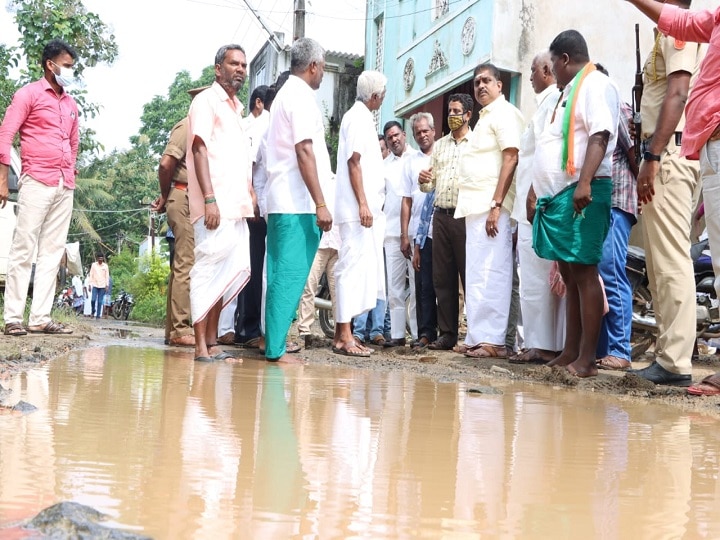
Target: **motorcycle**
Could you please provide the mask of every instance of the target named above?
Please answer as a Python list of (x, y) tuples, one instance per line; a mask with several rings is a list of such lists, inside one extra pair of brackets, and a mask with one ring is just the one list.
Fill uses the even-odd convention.
[[(654, 344), (657, 332), (657, 328), (647, 274), (644, 250), (635, 246), (629, 246), (626, 267), (626, 271), (633, 290), (633, 302), (631, 356), (634, 359), (645, 353), (650, 346)], [(720, 337), (720, 310), (714, 284), (715, 279), (711, 259), (703, 254), (708, 245), (706, 240), (692, 246), (692, 253), (696, 290), (696, 304), (697, 338), (709, 339)]]
[(74, 295), (74, 291), (73, 287), (62, 288), (55, 302), (55, 307), (58, 309), (70, 311), (73, 309)]
[(122, 289), (111, 306), (111, 315), (117, 320), (124, 319), (122, 320), (127, 320), (134, 305), (134, 299), (132, 295), (123, 290)]

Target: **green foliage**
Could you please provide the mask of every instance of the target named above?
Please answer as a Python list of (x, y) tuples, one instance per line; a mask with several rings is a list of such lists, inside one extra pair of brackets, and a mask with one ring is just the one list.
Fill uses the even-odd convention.
[(132, 319), (155, 324), (163, 324), (166, 316), (166, 305), (167, 283), (170, 270), (168, 262), (157, 255), (148, 255), (139, 260), (140, 271), (136, 273), (131, 282), (129, 290), (133, 295), (136, 303), (131, 314)]
[(144, 105), (141, 120), (141, 127), (138, 135), (131, 137), (131, 143), (136, 144), (140, 137), (144, 135), (148, 138), (151, 151), (156, 155), (161, 155), (167, 143), (171, 129), (179, 121), (186, 116), (191, 100), (188, 90), (212, 84), (214, 80), (214, 66), (207, 66), (198, 79), (193, 80), (188, 71), (182, 71), (178, 73), (169, 88), (167, 96), (156, 96), (148, 103)]
[[(151, 150), (157, 156), (161, 155), (167, 143), (171, 129), (179, 121), (186, 116), (192, 99), (187, 92), (192, 89), (209, 85), (213, 83), (215, 79), (214, 65), (204, 67), (201, 76), (197, 79), (192, 79), (188, 71), (179, 72), (168, 89), (167, 96), (156, 96), (148, 103), (144, 105), (141, 120), (141, 127), (138, 135), (131, 137), (130, 142), (135, 144), (143, 134), (148, 138)], [(238, 98), (243, 104), (247, 103), (249, 94), (247, 84), (238, 92)]]
[[(76, 49), (78, 56), (74, 70), (79, 79), (86, 67), (92, 67), (99, 63), (112, 64), (118, 53), (118, 49), (115, 37), (97, 14), (87, 11), (81, 0), (8, 0), (8, 10), (15, 12), (15, 19), (20, 35), (20, 46), (17, 52), (26, 60), (27, 68), (23, 72), (19, 81), (8, 81), (7, 73), (1, 72), (8, 66), (0, 50), (0, 81), (0, 113), (3, 113), (9, 103), (5, 99), (6, 85), (20, 85), (44, 76), (41, 62), (43, 47), (52, 39), (61, 39), (69, 43)], [(87, 100), (86, 91), (81, 89), (70, 92), (77, 101), (82, 116), (94, 117), (100, 109), (98, 105)], [(100, 147), (92, 130), (83, 129), (81, 133), (81, 151), (95, 151)], [(10, 51), (10, 60), (14, 58), (14, 51), (4, 48), (5, 54)], [(12, 62), (17, 66), (17, 59)]]
[(10, 77), (10, 69), (17, 66), (19, 57), (17, 49), (0, 44), (0, 118), (4, 116), (4, 112), (10, 104), (14, 94), (19, 87), (19, 83)]
[(108, 259), (108, 265), (113, 281), (113, 293), (115, 297), (121, 290), (129, 291), (132, 282), (138, 270), (138, 263), (137, 258), (131, 250), (126, 248), (122, 250)]

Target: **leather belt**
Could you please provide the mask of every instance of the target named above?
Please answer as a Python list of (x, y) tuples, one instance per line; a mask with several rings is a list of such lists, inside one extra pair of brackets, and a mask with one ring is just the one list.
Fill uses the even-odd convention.
[(172, 187), (175, 189), (176, 189), (183, 191), (187, 191), (188, 189), (188, 185), (185, 183), (183, 183), (175, 182)]
[(436, 206), (434, 210), (435, 213), (437, 213), (454, 216), (456, 209), (457, 208), (444, 208), (438, 207)]

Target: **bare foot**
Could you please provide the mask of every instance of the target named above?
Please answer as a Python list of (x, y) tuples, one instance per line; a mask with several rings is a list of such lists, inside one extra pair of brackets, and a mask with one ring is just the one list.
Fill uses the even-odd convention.
[(266, 358), (268, 362), (278, 363), (291, 364), (303, 364), (306, 362), (301, 358), (287, 353), (282, 356), (276, 359), (272, 359)]
[(594, 377), (598, 375), (598, 370), (595, 364), (588, 365), (582, 364), (576, 361), (566, 366), (567, 371), (572, 375), (581, 378), (585, 378)]
[(566, 355), (565, 353), (561, 353), (561, 354), (546, 364), (546, 365), (551, 367), (556, 366), (561, 367), (565, 367), (571, 364), (575, 361), (576, 357), (572, 357), (570, 354)]

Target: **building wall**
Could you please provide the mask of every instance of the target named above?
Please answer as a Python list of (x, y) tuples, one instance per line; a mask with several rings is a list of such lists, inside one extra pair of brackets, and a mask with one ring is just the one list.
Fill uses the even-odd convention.
[[(519, 76), (512, 79), (509, 96), (529, 119), (535, 109), (533, 92), (529, 82), (530, 65), (535, 54), (547, 48), (555, 36), (561, 31), (572, 28), (581, 32), (587, 40), (591, 59), (604, 64), (619, 87), (623, 98), (629, 102), (636, 69), (634, 24), (640, 23), (641, 47), (641, 61), (649, 53), (653, 45), (652, 22), (624, 0), (596, 0), (592, 2), (561, 0), (488, 0), (448, 1), (448, 14), (433, 18), (433, 8), (441, 0), (368, 0), (366, 32), (366, 69), (377, 69), (376, 54), (381, 51), (381, 69), (389, 78), (388, 89), (380, 116), (380, 123), (399, 117), (406, 118), (427, 103), (433, 102), (433, 109), (437, 109), (437, 97), (471, 78), (474, 67), (480, 62), (491, 61), (503, 70)], [(437, 43), (444, 57), (446, 66), (428, 76), (427, 72)], [(463, 53), (463, 28), (471, 16), (475, 20), (474, 40), (468, 53), (468, 39)], [(414, 82), (407, 90), (403, 75), (409, 58), (414, 62)], [(717, 0), (694, 0), (693, 9), (716, 9)], [(379, 49), (377, 41), (377, 27), (380, 20), (384, 21), (384, 38)], [(442, 120), (435, 116), (436, 124)]]

